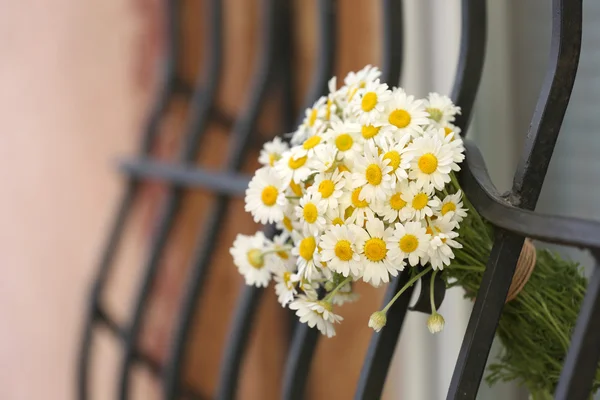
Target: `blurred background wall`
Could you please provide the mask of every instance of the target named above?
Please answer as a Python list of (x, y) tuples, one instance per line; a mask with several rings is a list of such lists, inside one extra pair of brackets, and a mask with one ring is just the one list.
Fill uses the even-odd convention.
[[(73, 399), (76, 359), (89, 286), (124, 181), (115, 168), (117, 158), (135, 152), (156, 85), (156, 66), (162, 49), (162, 0), (26, 1), (0, 3), (0, 107), (3, 123), (0, 138), (0, 272), (0, 399)], [(489, 49), (471, 134), (480, 143), (499, 188), (508, 188), (543, 76), (549, 46), (550, 1), (535, 0), (524, 2), (489, 2)], [(582, 63), (573, 97), (541, 201), (541, 208), (553, 213), (600, 218), (595, 183), (599, 178), (594, 149), (600, 145), (593, 132), (600, 118), (593, 110), (598, 89), (598, 29), (594, 28), (600, 9), (594, 2), (585, 3)], [(409, 315), (386, 390), (386, 399), (443, 399), (471, 309), (459, 291), (451, 292), (441, 310), (448, 322), (444, 333), (434, 337), (424, 334), (425, 315)], [(233, 204), (201, 305), (223, 312), (198, 314), (183, 379), (204, 393), (213, 392), (221, 354), (241, 282), (226, 253), (236, 232), (251, 233), (255, 228), (238, 201)], [(406, 63), (401, 84), (419, 96), (433, 90), (447, 93), (451, 87), (459, 41), (460, 0), (406, 0)], [(187, 193), (160, 268), (140, 345), (158, 361), (165, 357), (175, 313), (205, 210), (213, 198), (199, 190)], [(321, 341), (310, 380), (309, 398), (347, 398), (357, 376), (370, 334), (365, 321), (380, 302), (381, 292), (364, 287), (361, 302), (343, 309), (346, 320), (335, 339)], [(103, 301), (119, 322), (126, 323), (166, 187), (153, 182), (142, 188)], [(243, 109), (256, 53), (260, 20), (258, 1), (226, 0), (224, 5), (226, 26), (224, 77), (217, 104), (229, 115), (236, 116)], [(286, 334), (274, 296), (266, 296), (243, 374), (243, 399), (278, 397), (278, 381), (285, 352)], [(353, 0), (340, 0), (338, 76), (379, 60), (379, 9), (375, 4)], [(299, 102), (311, 74), (316, 41), (314, 0), (294, 2), (298, 79), (297, 94)], [(180, 60), (182, 76), (191, 84), (204, 55), (201, 1), (184, 0), (184, 57)], [(93, 398), (113, 400), (120, 357), (118, 342), (104, 331), (95, 347)], [(170, 109), (153, 154), (159, 159), (174, 160), (186, 122), (188, 101), (180, 99)], [(229, 128), (212, 124), (196, 163), (217, 169), (223, 163), (214, 150), (226, 147)], [(135, 398), (157, 399), (158, 382), (142, 370), (136, 375)], [(482, 384), (481, 399), (527, 398), (512, 385), (500, 386), (491, 391)], [(261, 131), (277, 133), (276, 104), (270, 104), (261, 119)], [(252, 171), (255, 162), (248, 160), (245, 171)]]

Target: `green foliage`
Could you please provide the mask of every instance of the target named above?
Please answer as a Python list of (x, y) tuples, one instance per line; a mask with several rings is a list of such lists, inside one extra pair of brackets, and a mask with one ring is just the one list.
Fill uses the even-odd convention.
[[(536, 266), (528, 282), (516, 298), (505, 305), (496, 333), (505, 347), (497, 362), (489, 367), (487, 379), (488, 383), (493, 384), (499, 381), (516, 381), (523, 385), (533, 394), (533, 398), (545, 398), (546, 394), (554, 392), (570, 342), (571, 335), (586, 290), (587, 280), (582, 273), (582, 269), (577, 263), (565, 260), (547, 250), (537, 250), (537, 259)], [(467, 298), (473, 299), (476, 295), (493, 243), (493, 229), (479, 217), (474, 209), (470, 206), (469, 215), (461, 224), (459, 242), (463, 245), (463, 249), (455, 251), (456, 259), (444, 272), (449, 287), (460, 286), (465, 289)], [(600, 369), (596, 375), (593, 388), (594, 392), (600, 388)]]

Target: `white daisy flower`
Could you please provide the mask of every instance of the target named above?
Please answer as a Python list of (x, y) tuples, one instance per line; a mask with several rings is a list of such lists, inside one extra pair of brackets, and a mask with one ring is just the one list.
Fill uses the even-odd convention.
[(314, 172), (331, 172), (335, 166), (336, 162), (336, 158), (337, 152), (335, 148), (332, 144), (323, 144), (316, 147), (314, 154), (311, 158), (310, 165)]
[(324, 228), (326, 223), (325, 217), (326, 203), (322, 200), (321, 193), (318, 191), (310, 190), (300, 200), (299, 205), (295, 208), (296, 218), (299, 220), (304, 232), (316, 235), (320, 234)]
[(357, 120), (362, 124), (369, 124), (379, 122), (382, 116), (385, 112), (385, 105), (390, 98), (391, 93), (388, 89), (388, 85), (376, 80), (377, 81), (365, 83), (366, 85), (363, 89), (359, 89), (352, 99), (350, 106), (350, 110), (357, 116)]
[(305, 117), (301, 125), (301, 129), (303, 129), (309, 132), (312, 130), (313, 131), (317, 128), (322, 121), (318, 120), (319, 115), (319, 111), (325, 106), (327, 97), (322, 96), (314, 103), (312, 107), (305, 110)]
[(393, 231), (392, 228), (385, 229), (382, 221), (375, 218), (370, 218), (366, 224), (366, 230), (357, 231), (357, 248), (361, 256), (361, 261), (363, 264), (363, 280), (370, 283), (377, 288), (382, 283), (389, 283), (389, 275), (397, 276), (399, 270), (403, 270), (404, 264), (403, 260), (392, 261), (389, 256), (389, 252), (388, 243)]
[(386, 103), (385, 112), (386, 123), (383, 128), (384, 132), (388, 132), (395, 137), (399, 137), (403, 135), (409, 135), (413, 137), (417, 136), (422, 130), (421, 126), (429, 124), (428, 115), (421, 101), (414, 99), (414, 96), (408, 95), (401, 89), (399, 88), (394, 90), (391, 96), (390, 101)]
[(245, 210), (251, 213), (255, 221), (264, 224), (281, 221), (283, 217), (283, 205), (285, 201), (284, 188), (284, 184), (273, 168), (263, 167), (256, 171), (255, 175), (250, 182), (245, 197)]
[(359, 124), (350, 122), (343, 122), (339, 120), (335, 120), (331, 122), (331, 128), (325, 132), (324, 137), (326, 141), (334, 146), (338, 153), (338, 159), (353, 159), (358, 154), (362, 153), (362, 147), (361, 142), (359, 139), (361, 132), (361, 127)]
[(341, 322), (343, 318), (332, 311), (333, 308), (331, 303), (321, 300), (314, 301), (309, 299), (302, 295), (299, 295), (297, 299), (290, 303), (289, 308), (296, 311), (296, 314), (299, 318), (300, 322), (308, 324), (311, 328), (317, 327), (321, 333), (330, 337), (335, 336), (335, 330), (333, 324)]
[(459, 236), (458, 232), (454, 231), (455, 224), (452, 220), (452, 215), (448, 214), (445, 216), (431, 221), (429, 225), (428, 230), (432, 236), (426, 259), (431, 264), (434, 269), (443, 269), (445, 265), (450, 265), (452, 259), (454, 259), (454, 255), (453, 248), (462, 248), (462, 245), (453, 239)]
[(380, 145), (384, 143), (388, 140), (394, 140), (390, 136), (389, 131), (387, 132), (383, 129), (383, 125), (379, 123), (375, 123), (371, 124), (365, 124), (361, 125), (361, 136), (364, 140), (365, 144), (371, 142), (377, 145)]
[(352, 302), (356, 301), (360, 296), (358, 293), (353, 292), (351, 283), (348, 283), (340, 288), (337, 293), (333, 296), (331, 300), (334, 305), (341, 305)]
[(438, 128), (446, 126), (449, 123), (454, 121), (456, 115), (461, 113), (460, 107), (456, 106), (449, 97), (435, 93), (429, 93), (429, 97), (425, 100), (424, 105), (432, 124)]
[(462, 193), (459, 189), (455, 194), (451, 195), (447, 195), (441, 202), (440, 213), (442, 217), (450, 214), (452, 222), (459, 224), (467, 215), (467, 210), (463, 206), (462, 197)]
[(326, 222), (328, 227), (334, 225), (339, 226), (347, 224), (346, 209), (349, 207), (349, 203), (346, 202), (345, 198), (348, 197), (346, 193), (344, 193), (344, 200), (342, 200), (338, 206), (326, 214)]
[[(442, 142), (446, 148), (450, 149), (452, 156), (452, 161), (457, 164), (462, 162), (465, 158), (464, 151), (465, 153), (464, 144), (462, 139), (457, 133), (450, 131), (448, 134), (445, 127), (444, 129), (430, 129), (425, 133), (428, 135), (437, 136)], [(453, 170), (457, 171), (461, 169), (457, 166), (452, 166)]]
[(300, 146), (297, 146), (283, 153), (281, 159), (276, 162), (274, 167), (283, 182), (284, 185), (288, 185), (291, 181), (298, 183), (305, 180), (312, 172), (309, 167), (308, 158), (306, 155), (302, 155), (301, 152)]
[(281, 221), (277, 222), (276, 228), (281, 231), (289, 237), (294, 230), (298, 228), (298, 222), (295, 216), (295, 207), (292, 203), (288, 202), (284, 209), (283, 213), (283, 217)]
[(347, 277), (351, 274), (356, 278), (362, 277), (362, 268), (361, 259), (356, 247), (356, 241), (360, 231), (364, 230), (356, 225), (343, 225), (339, 226), (335, 225), (329, 228), (321, 237), (320, 246), (322, 248), (321, 255), (321, 261), (327, 263), (328, 268)]
[(375, 203), (374, 208), (375, 212), (385, 221), (389, 223), (393, 223), (397, 221), (404, 222), (411, 219), (414, 215), (414, 211), (407, 207), (407, 202), (402, 197), (403, 193), (408, 192), (408, 182), (406, 181), (397, 185), (395, 189), (391, 193), (382, 203)]
[(458, 166), (453, 160), (453, 154), (450, 147), (446, 145), (436, 136), (425, 135), (415, 139), (407, 148), (407, 154), (412, 155), (411, 166), (409, 173), (409, 179), (416, 180), (417, 186), (427, 188), (434, 188), (442, 191), (446, 183), (450, 182), (450, 172), (454, 169), (459, 170)]
[(452, 134), (452, 139), (450, 140), (458, 139), (460, 138), (460, 134), (462, 131), (459, 127), (454, 125), (450, 123), (447, 124), (447, 125), (443, 127), (445, 136), (448, 136)]
[(290, 235), (284, 232), (275, 236), (272, 241), (266, 240), (265, 257), (270, 270), (274, 272), (289, 271), (293, 270), (296, 263), (294, 258), (291, 254), (292, 244), (288, 242)]
[(285, 191), (286, 199), (291, 204), (297, 204), (298, 198), (300, 198), (306, 194), (307, 190), (304, 182), (298, 182), (290, 181)]
[(298, 274), (303, 277), (309, 280), (319, 277), (321, 265), (318, 251), (316, 251), (319, 238), (310, 234), (308, 235), (294, 235), (297, 236), (294, 241), (295, 246), (292, 250), (292, 254), (298, 257), (297, 258)]
[(274, 275), (275, 285), (275, 291), (278, 298), (278, 302), (284, 307), (290, 302), (292, 301), (297, 294), (297, 287), (301, 277), (288, 270), (284, 270)]
[(408, 222), (404, 223), (395, 223), (393, 233), (389, 240), (388, 245), (390, 248), (390, 257), (396, 261), (407, 259), (410, 265), (414, 266), (418, 265), (421, 260), (423, 265), (427, 260), (427, 253), (431, 239), (431, 237), (423, 226), (421, 222)]
[(344, 81), (345, 85), (352, 87), (364, 88), (367, 83), (374, 82), (379, 79), (381, 75), (381, 71), (376, 67), (368, 65), (362, 69), (356, 72), (349, 72)]
[(433, 193), (431, 189), (419, 188), (415, 182), (410, 182), (406, 190), (402, 192), (401, 197), (406, 203), (404, 212), (411, 216), (407, 218), (417, 221), (423, 220), (426, 216), (431, 217), (435, 208), (439, 207), (439, 201), (432, 196)]
[(367, 200), (360, 200), (362, 188), (357, 188), (352, 191), (351, 196), (351, 204), (345, 211), (344, 217), (346, 223), (354, 223), (359, 226), (364, 226), (366, 220), (375, 218), (372, 208), (370, 204)]
[(258, 161), (264, 166), (268, 166), (273, 167), (276, 161), (280, 159), (282, 154), (290, 148), (287, 143), (281, 140), (281, 138), (277, 136), (271, 141), (265, 143), (260, 153)]
[(370, 202), (378, 200), (383, 201), (390, 192), (392, 184), (392, 180), (389, 174), (392, 170), (389, 159), (384, 160), (382, 155), (379, 155), (376, 146), (369, 142), (365, 147), (363, 156), (357, 157), (355, 161), (354, 172), (352, 175), (352, 184), (353, 188), (362, 187), (360, 200), (366, 200)]
[(407, 171), (410, 167), (411, 156), (406, 153), (406, 146), (410, 138), (407, 134), (398, 138), (396, 137), (392, 140), (385, 141), (378, 147), (380, 147), (383, 160), (389, 160), (389, 165), (392, 169), (390, 174), (393, 178), (391, 183), (401, 182), (405, 181), (408, 177)]
[(322, 198), (322, 201), (325, 205), (325, 209), (327, 213), (334, 213), (338, 207), (339, 201), (344, 192), (344, 188), (348, 187), (348, 182), (346, 178), (347, 172), (340, 172), (336, 169), (333, 173), (320, 173), (315, 175), (314, 182), (308, 191), (319, 192)]
[(247, 285), (251, 285), (259, 287), (267, 287), (271, 277), (271, 271), (266, 267), (264, 254), (266, 239), (263, 233), (259, 231), (253, 236), (238, 234), (235, 239), (233, 245), (230, 249), (230, 253), (239, 272), (244, 278)]
[(323, 143), (323, 137), (319, 134), (313, 134), (308, 137), (302, 144), (298, 146), (298, 151), (297, 155), (302, 156), (307, 155), (310, 159), (314, 155), (315, 149), (319, 144)]

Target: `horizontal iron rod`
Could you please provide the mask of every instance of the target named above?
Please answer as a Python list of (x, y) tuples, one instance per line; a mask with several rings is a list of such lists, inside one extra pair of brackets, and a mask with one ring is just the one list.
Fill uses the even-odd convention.
[(221, 171), (209, 170), (191, 165), (159, 162), (149, 159), (134, 159), (121, 161), (118, 167), (125, 173), (140, 178), (151, 180), (165, 181), (175, 186), (179, 186), (189, 188), (200, 188), (209, 190), (216, 193), (234, 196), (243, 196), (245, 192), (251, 177), (247, 175), (225, 171)]

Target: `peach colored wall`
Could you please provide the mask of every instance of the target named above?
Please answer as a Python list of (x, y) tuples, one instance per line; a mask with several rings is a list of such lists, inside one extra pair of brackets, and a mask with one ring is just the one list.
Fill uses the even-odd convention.
[(88, 286), (120, 187), (114, 167), (115, 155), (129, 153), (137, 141), (139, 125), (148, 91), (140, 86), (138, 63), (140, 42), (143, 38), (144, 22), (132, 0), (21, 0), (0, 2), (0, 353), (0, 400), (73, 399), (75, 362)]

